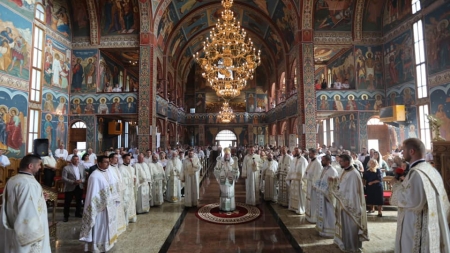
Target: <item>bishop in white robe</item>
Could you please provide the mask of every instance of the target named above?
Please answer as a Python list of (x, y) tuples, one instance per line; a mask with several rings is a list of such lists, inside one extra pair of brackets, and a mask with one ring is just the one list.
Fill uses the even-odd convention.
[(339, 180), (336, 178), (332, 181), (331, 186), (332, 192), (336, 199), (336, 208), (335, 212), (336, 218), (334, 241), (343, 252), (362, 252), (362, 241), (369, 241), (367, 223), (366, 205), (362, 181), (359, 171), (350, 163), (351, 159), (349, 155), (344, 154), (340, 156), (340, 166), (345, 169)]
[(264, 200), (276, 202), (277, 201), (278, 193), (277, 187), (278, 185), (277, 174), (278, 166), (278, 162), (274, 160), (273, 159), (273, 155), (274, 154), (270, 153), (267, 155), (267, 159), (264, 163), (262, 167), (262, 177), (264, 181)]
[(184, 190), (185, 197), (184, 198), (184, 206), (189, 207), (197, 206), (198, 202), (199, 194), (199, 177), (198, 173), (202, 167), (199, 158), (196, 156), (194, 156), (194, 150), (189, 150), (187, 158), (183, 160), (183, 164), (182, 169), (180, 175), (181, 181), (185, 183)]
[(225, 147), (224, 152), (224, 156), (219, 156), (217, 159), (216, 165), (214, 169), (214, 174), (216, 179), (219, 184), (220, 188), (220, 211), (230, 212), (236, 210), (235, 199), (235, 184), (239, 177), (239, 170), (237, 160), (231, 158), (230, 149)]
[(163, 204), (164, 202), (164, 193), (166, 192), (167, 184), (165, 177), (165, 173), (163, 168), (162, 166), (158, 161), (158, 155), (154, 154), (152, 156), (152, 162), (148, 164), (150, 169), (151, 173), (152, 182), (150, 183), (151, 195), (150, 206), (159, 206)]
[(129, 162), (130, 162), (131, 158), (129, 154), (124, 154), (122, 160), (123, 158), (123, 164), (119, 167), (119, 171), (120, 171), (125, 184), (124, 199), (123, 198), (124, 204), (124, 208), (126, 224), (128, 225), (129, 222), (133, 223), (137, 221), (136, 206), (136, 177), (135, 168), (132, 167)]
[(283, 206), (288, 206), (289, 196), (288, 187), (286, 179), (290, 167), (291, 161), (294, 159), (289, 155), (286, 153), (287, 147), (283, 146), (281, 150), (282, 155), (279, 160), (279, 167), (277, 172), (278, 182), (278, 203)]
[(403, 146), (403, 153), (405, 160), (411, 162), (411, 167), (409, 172), (404, 178), (403, 182), (396, 182), (393, 187), (393, 194), (391, 198), (391, 204), (398, 206), (397, 229), (395, 251), (396, 253), (405, 252), (417, 253), (426, 252), (450, 252), (450, 236), (448, 224), (450, 217), (450, 207), (448, 197), (446, 193), (443, 180), (439, 172), (423, 159), (425, 155), (425, 148), (423, 143), (418, 139), (412, 138), (404, 141)]
[(96, 253), (109, 251), (117, 241), (119, 234), (118, 227), (119, 225), (118, 214), (124, 211), (119, 204), (122, 200), (119, 190), (119, 183), (113, 171), (109, 169), (111, 166), (108, 167), (108, 160), (106, 156), (98, 156), (98, 165), (100, 167), (89, 176), (80, 233), (80, 241), (86, 242), (85, 251), (90, 251)]
[(316, 190), (314, 186), (320, 179), (321, 174), (323, 169), (321, 164), (318, 160), (316, 156), (316, 149), (309, 149), (309, 157), (311, 160), (306, 169), (305, 176), (306, 182), (307, 180), (306, 204), (305, 208), (306, 218), (308, 222), (313, 223), (317, 223), (317, 199), (318, 201)]
[(144, 155), (140, 154), (138, 157), (138, 162), (134, 166), (136, 170), (137, 191), (136, 200), (136, 211), (138, 214), (142, 213), (146, 213), (150, 211), (150, 205), (151, 193), (150, 189), (151, 181), (151, 172), (149, 166), (144, 161)]
[(295, 147), (294, 152), (294, 158), (291, 162), (289, 171), (286, 178), (287, 185), (289, 186), (289, 198), (288, 209), (293, 211), (299, 214), (305, 214), (306, 192), (303, 188), (304, 188), (304, 184), (303, 179), (308, 163), (306, 159), (301, 155), (299, 149)]
[(23, 159), (28, 159), (28, 164), (21, 168), (18, 174), (10, 178), (7, 183), (3, 194), (1, 210), (1, 224), (0, 235), (2, 242), (0, 242), (0, 252), (26, 253), (30, 252), (51, 253), (47, 212), (46, 203), (41, 185), (36, 180), (33, 174), (37, 173), (40, 167), (40, 158), (36, 156), (30, 155), (23, 158), (21, 164), (24, 163)]
[(328, 180), (334, 178), (338, 178), (338, 173), (335, 168), (330, 165), (331, 161), (331, 155), (326, 155), (322, 157), (321, 161), (323, 168), (320, 179), (315, 186), (316, 191), (317, 203), (317, 218), (316, 229), (319, 233), (319, 235), (325, 237), (329, 238), (333, 238), (335, 231), (335, 224), (336, 220), (334, 212), (335, 200), (332, 194), (328, 185)]
[(260, 202), (260, 191), (259, 187), (260, 167), (260, 156), (253, 153), (254, 152), (253, 147), (248, 147), (248, 154), (244, 158), (242, 168), (242, 177), (245, 178), (246, 192), (246, 204), (251, 205), (258, 205)]
[(181, 200), (181, 186), (180, 175), (182, 167), (182, 163), (178, 156), (178, 152), (173, 150), (172, 154), (172, 158), (167, 162), (165, 173), (166, 181), (167, 183), (166, 200), (173, 203), (178, 202)]

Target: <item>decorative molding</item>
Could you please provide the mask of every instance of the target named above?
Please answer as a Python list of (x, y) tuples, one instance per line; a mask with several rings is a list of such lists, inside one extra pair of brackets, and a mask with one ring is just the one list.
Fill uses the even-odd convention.
[(29, 81), (27, 80), (18, 79), (17, 77), (14, 77), (4, 73), (0, 73), (0, 82), (2, 86), (4, 86), (8, 87), (25, 91), (29, 92)]
[(384, 43), (388, 42), (392, 40), (400, 34), (412, 28), (413, 23), (414, 23), (422, 18), (422, 16), (423, 15), (419, 14), (412, 17), (406, 21), (401, 23), (402, 24), (398, 26), (394, 29), (389, 32), (383, 37), (383, 41)]
[(96, 6), (96, 0), (86, 0), (87, 7), (89, 19), (90, 29), (90, 43), (93, 45), (98, 45), (99, 43), (99, 30), (97, 13)]
[(313, 29), (313, 5), (314, 1), (312, 0), (304, 0), (303, 3), (302, 14), (301, 12), (302, 22), (301, 29)]
[(349, 44), (349, 45), (353, 44), (352, 32), (339, 32), (319, 31), (315, 31), (314, 34), (314, 44)]
[(441, 72), (433, 75), (428, 78), (428, 84), (429, 88), (435, 87), (441, 85), (450, 83), (450, 70), (446, 70), (446, 71)]
[(51, 37), (55, 39), (59, 42), (63, 44), (65, 46), (70, 49), (72, 48), (72, 43), (67, 38), (62, 36), (58, 33), (54, 32), (54, 31), (47, 27), (46, 28), (46, 35)]
[(101, 41), (100, 42), (100, 47), (116, 48), (131, 47), (139, 47), (140, 44), (139, 39), (139, 34), (135, 34), (137, 35), (130, 35), (112, 36), (102, 37)]
[(382, 33), (380, 32), (362, 32), (363, 36), (361, 40), (361, 41), (356, 42), (355, 44), (360, 45), (381, 45), (383, 44), (383, 40)]
[[(306, 129), (304, 129), (305, 136), (305, 140), (306, 148), (314, 148), (316, 145), (316, 103), (314, 83), (314, 44), (302, 44), (303, 74), (302, 72), (304, 88), (303, 86), (304, 120), (305, 118), (304, 122), (297, 122), (304, 124)], [(298, 111), (298, 113), (302, 111)]]
[(149, 0), (147, 0), (141, 1), (143, 0), (139, 1), (140, 19), (140, 33), (150, 33), (150, 23), (151, 19), (150, 12), (151, 4)]
[(356, 5), (356, 7), (354, 13), (356, 13), (354, 20), (354, 25), (353, 29), (354, 33), (354, 40), (356, 41), (360, 41), (362, 38), (362, 29), (364, 12), (365, 0), (357, 0)]

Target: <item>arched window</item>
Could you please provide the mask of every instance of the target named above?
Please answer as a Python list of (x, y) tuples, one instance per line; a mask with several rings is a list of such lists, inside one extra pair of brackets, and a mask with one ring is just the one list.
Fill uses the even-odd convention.
[(79, 128), (83, 129), (81, 128), (86, 128), (86, 124), (84, 122), (80, 121), (73, 123), (71, 127), (72, 128)]
[(219, 144), (222, 148), (229, 147), (233, 146), (233, 141), (234, 143), (237, 139), (236, 135), (231, 131), (229, 130), (221, 130), (217, 135), (215, 139)]
[(37, 3), (36, 4), (35, 15), (35, 19), (43, 23), (45, 22), (45, 13), (44, 8), (41, 4)]

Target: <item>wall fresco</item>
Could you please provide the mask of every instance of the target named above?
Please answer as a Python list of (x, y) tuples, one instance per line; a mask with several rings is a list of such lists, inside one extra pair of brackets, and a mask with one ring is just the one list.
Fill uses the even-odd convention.
[(4, 153), (11, 158), (23, 158), (26, 149), (25, 145), (27, 138), (27, 131), (28, 99), (28, 94), (21, 91), (0, 87), (0, 102), (1, 100), (0, 109), (0, 148), (7, 151)]
[(44, 61), (44, 86), (50, 87), (67, 93), (70, 80), (71, 58), (71, 52), (69, 48), (68, 48), (60, 42), (49, 36), (46, 36), (45, 44)]
[(32, 32), (32, 23), (18, 15), (6, 7), (0, 4), (0, 53), (0, 73), (7, 74), (25, 80), (29, 80), (30, 75), (29, 70), (31, 58)]
[(98, 94), (76, 95), (71, 96), (70, 114), (74, 115), (77, 114), (98, 114), (102, 115), (113, 114), (132, 114), (137, 113), (137, 95), (132, 93), (120, 93), (116, 94)]
[(414, 53), (412, 41), (412, 33), (410, 29), (392, 40), (388, 42), (384, 45), (384, 54), (385, 78), (386, 88), (388, 88), (398, 84), (403, 83), (414, 80), (415, 72), (414, 67)]

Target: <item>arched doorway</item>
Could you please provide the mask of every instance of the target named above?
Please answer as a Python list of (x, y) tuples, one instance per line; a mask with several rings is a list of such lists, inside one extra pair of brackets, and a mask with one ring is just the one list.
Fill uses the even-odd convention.
[(222, 148), (229, 147), (236, 147), (237, 145), (237, 139), (236, 134), (229, 130), (222, 130), (217, 134), (215, 139), (217, 144), (221, 146)]
[(65, 148), (67, 148), (69, 153), (72, 153), (73, 149), (78, 149), (79, 154), (83, 154), (86, 150), (87, 149), (86, 144), (86, 126), (85, 122), (81, 121), (77, 121), (72, 124), (70, 128), (70, 132), (69, 145)]

